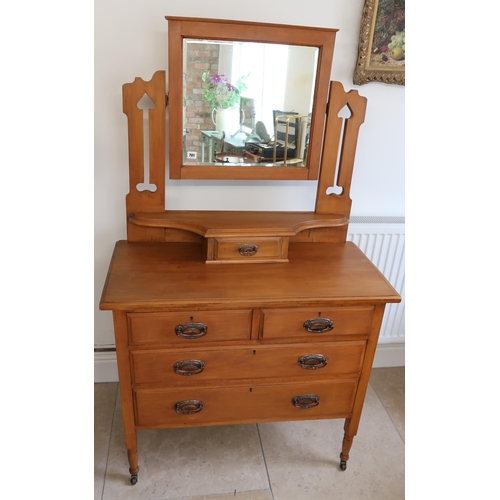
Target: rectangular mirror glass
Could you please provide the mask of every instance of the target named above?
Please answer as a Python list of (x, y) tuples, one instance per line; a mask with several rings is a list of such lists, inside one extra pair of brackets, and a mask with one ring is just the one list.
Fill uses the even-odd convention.
[(234, 41), (226, 41), (185, 39), (183, 43), (183, 126), (184, 134), (183, 163), (209, 165), (221, 163), (243, 163), (251, 165), (306, 167), (306, 163), (319, 49), (314, 47)]
[(192, 179), (317, 179), (325, 118), (329, 78), (336, 30), (331, 29), (205, 19), (175, 18), (167, 17), (169, 24), (169, 93), (170, 177)]

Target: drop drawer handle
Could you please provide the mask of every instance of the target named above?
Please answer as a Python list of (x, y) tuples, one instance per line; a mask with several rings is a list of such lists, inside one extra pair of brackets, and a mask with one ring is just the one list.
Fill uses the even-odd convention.
[(207, 325), (201, 323), (191, 322), (188, 322), (177, 325), (175, 328), (175, 332), (178, 337), (186, 339), (194, 339), (202, 337), (206, 334), (208, 329)]
[(327, 318), (323, 318), (317, 317), (319, 318), (310, 319), (304, 322), (303, 327), (306, 331), (314, 333), (323, 333), (332, 330), (334, 326), (333, 321)]
[(202, 401), (196, 400), (185, 400), (176, 403), (174, 408), (175, 408), (176, 413), (186, 415), (194, 414), (200, 412), (203, 408), (204, 405)]
[(304, 369), (313, 370), (321, 369), (327, 365), (327, 357), (323, 355), (319, 354), (310, 354), (302, 356), (298, 359), (299, 366)]
[(174, 368), (175, 373), (179, 375), (188, 376), (196, 375), (204, 371), (205, 365), (204, 361), (198, 360), (193, 360), (187, 359), (189, 360), (182, 360), (175, 363)]
[(296, 407), (301, 409), (305, 409), (314, 407), (319, 405), (319, 396), (312, 394), (306, 394), (302, 395), (295, 396), (292, 400), (292, 404)]
[(247, 257), (248, 256), (253, 256), (257, 253), (258, 249), (258, 246), (254, 244), (244, 244), (239, 247), (239, 253), (243, 256)]

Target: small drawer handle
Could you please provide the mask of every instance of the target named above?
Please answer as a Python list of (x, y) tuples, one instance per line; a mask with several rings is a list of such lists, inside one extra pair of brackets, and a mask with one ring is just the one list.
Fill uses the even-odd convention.
[(194, 360), (188, 359), (186, 360), (182, 360), (177, 362), (174, 366), (174, 370), (176, 374), (184, 376), (189, 376), (196, 375), (204, 371), (205, 365), (204, 361), (199, 360)]
[(332, 330), (334, 326), (333, 321), (327, 318), (322, 318), (318, 317), (318, 318), (311, 319), (304, 322), (303, 327), (306, 331), (313, 333), (323, 333)]
[(314, 407), (319, 405), (319, 396), (312, 394), (305, 394), (301, 395), (295, 396), (292, 400), (293, 405), (298, 408), (302, 409), (306, 409)]
[(253, 256), (257, 253), (258, 249), (258, 246), (254, 244), (244, 244), (239, 247), (239, 253), (243, 256), (248, 257)]
[(323, 368), (327, 365), (327, 357), (323, 355), (319, 354), (310, 354), (299, 357), (298, 362), (301, 368), (311, 370), (315, 370)]
[(186, 339), (194, 339), (202, 337), (206, 334), (208, 329), (207, 325), (201, 323), (191, 322), (188, 322), (177, 325), (175, 328), (175, 332), (178, 337)]
[(200, 412), (203, 408), (204, 405), (202, 401), (196, 400), (186, 400), (175, 403), (175, 409), (176, 413), (186, 415), (194, 414)]

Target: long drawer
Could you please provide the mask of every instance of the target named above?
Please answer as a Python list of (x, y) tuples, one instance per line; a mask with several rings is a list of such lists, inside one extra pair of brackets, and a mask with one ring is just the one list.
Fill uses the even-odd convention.
[(215, 425), (229, 423), (245, 423), (269, 421), (329, 418), (345, 418), (350, 416), (356, 392), (357, 380), (336, 380), (298, 383), (288, 384), (198, 388), (194, 387), (173, 389), (136, 389), (134, 393), (136, 416), (136, 427), (176, 427), (202, 425)]
[(296, 344), (289, 346), (265, 346), (238, 348), (175, 349), (139, 350), (131, 351), (131, 361), (134, 384), (158, 383), (174, 385), (196, 384), (202, 382), (221, 380), (232, 380), (280, 377), (311, 377), (323, 375), (358, 375), (361, 371), (366, 341), (344, 341), (340, 342), (309, 344)]
[(321, 340), (334, 338), (339, 335), (362, 334), (369, 334), (373, 313), (373, 306), (360, 306), (356, 307), (303, 308), (285, 309), (263, 309), (263, 322), (262, 339), (285, 339), (302, 338), (310, 340)]
[(201, 341), (245, 340), (250, 338), (252, 310), (236, 310), (234, 311), (205, 311), (183, 312), (149, 313), (128, 313), (129, 343), (134, 344), (159, 343), (192, 344)]

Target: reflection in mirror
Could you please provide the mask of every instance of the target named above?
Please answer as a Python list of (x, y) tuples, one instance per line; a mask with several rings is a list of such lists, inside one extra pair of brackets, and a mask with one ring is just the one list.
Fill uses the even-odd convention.
[(245, 42), (232, 42), (184, 38), (183, 46), (183, 164), (212, 165), (232, 163), (243, 163), (251, 165), (273, 165), (299, 167), (306, 167), (310, 124), (313, 105), (319, 51), (317, 47)]

